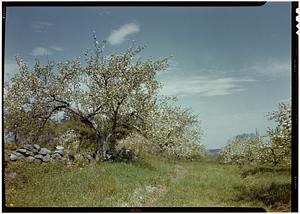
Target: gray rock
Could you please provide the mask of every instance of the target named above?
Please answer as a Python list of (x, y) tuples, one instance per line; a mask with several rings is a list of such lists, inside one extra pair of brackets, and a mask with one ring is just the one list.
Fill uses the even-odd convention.
[(12, 153), (10, 156), (10, 160), (13, 161), (15, 161), (20, 158), (16, 155)]
[(24, 155), (18, 152), (15, 151), (11, 153), (19, 157), (24, 157)]
[(51, 151), (46, 148), (41, 148), (39, 152), (39, 154), (45, 155), (50, 154), (51, 154)]
[(35, 157), (33, 158), (38, 159), (42, 160), (43, 159), (43, 155), (38, 154), (38, 155), (33, 156)]
[(45, 156), (44, 156), (42, 160), (44, 161), (42, 162), (49, 162), (51, 160), (51, 156), (48, 154)]
[(14, 179), (17, 177), (17, 173), (16, 172), (12, 172), (8, 174), (8, 177), (10, 177)]
[(27, 150), (25, 149), (17, 149), (16, 152), (18, 152), (22, 154), (26, 154)]
[(34, 157), (30, 156), (29, 155), (26, 159), (29, 163), (33, 163), (35, 159)]
[(38, 164), (42, 163), (42, 160), (40, 159), (34, 159), (33, 163), (38, 163)]
[(62, 157), (59, 153), (55, 153), (51, 155), (51, 158), (55, 160), (61, 160), (62, 158)]
[(32, 148), (26, 150), (29, 151), (33, 152), (38, 151), (36, 149), (32, 147)]
[(121, 160), (137, 160), (138, 158), (138, 157), (134, 150), (129, 149), (121, 148), (118, 152), (117, 158)]
[(56, 146), (56, 149), (59, 150), (64, 150), (64, 147), (60, 146)]
[(26, 157), (30, 156), (34, 156), (34, 153), (31, 151), (27, 151), (25, 154)]
[(41, 147), (39, 145), (35, 144), (33, 146), (34, 149), (39, 150), (40, 150)]
[(26, 144), (21, 147), (24, 149), (29, 150), (33, 149), (33, 146), (29, 144)]
[(37, 149), (33, 148), (31, 151), (32, 153), (37, 154), (38, 154), (39, 151)]
[(57, 153), (61, 155), (62, 156), (66, 155), (64, 154), (66, 153), (62, 150), (55, 150), (54, 153)]

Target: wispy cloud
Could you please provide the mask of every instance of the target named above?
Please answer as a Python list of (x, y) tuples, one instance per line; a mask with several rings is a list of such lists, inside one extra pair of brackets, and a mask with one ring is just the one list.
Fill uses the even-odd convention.
[(64, 49), (64, 48), (60, 46), (53, 45), (49, 47), (51, 48), (51, 49), (55, 51), (63, 51)]
[(102, 16), (106, 15), (110, 15), (112, 13), (110, 11), (102, 9), (99, 9), (98, 11), (98, 15)]
[(115, 45), (120, 44), (123, 42), (124, 42), (125, 38), (129, 35), (139, 32), (140, 29), (139, 25), (138, 25), (134, 23), (127, 23), (129, 24), (125, 24), (118, 29), (112, 31), (107, 40), (111, 45)]
[(53, 24), (49, 22), (36, 21), (34, 22), (33, 22), (31, 26), (35, 32), (41, 33), (42, 32), (46, 32), (52, 25), (53, 27)]
[(207, 96), (205, 97), (216, 96), (227, 95), (244, 90), (240, 83), (247, 82), (252, 82), (257, 80), (245, 78), (235, 78), (231, 77), (223, 78), (211, 78), (202, 76), (191, 79), (184, 79), (180, 80), (178, 79), (165, 83), (161, 93), (165, 95), (175, 95), (179, 96), (194, 95)]
[(64, 48), (60, 46), (55, 45), (51, 45), (49, 48), (43, 47), (35, 47), (30, 53), (30, 55), (37, 57), (38, 56), (42, 56), (49, 55), (53, 54), (53, 51), (59, 52), (64, 50)]
[(51, 55), (52, 53), (49, 49), (42, 47), (37, 47), (33, 49), (30, 54), (31, 55), (36, 57), (39, 56)]
[(276, 59), (270, 58), (262, 61), (258, 61), (243, 69), (245, 73), (248, 72), (248, 73), (257, 75), (261, 76), (265, 76), (273, 78), (277, 78), (277, 77), (281, 78), (283, 76), (290, 76), (291, 74), (291, 64), (290, 59)]

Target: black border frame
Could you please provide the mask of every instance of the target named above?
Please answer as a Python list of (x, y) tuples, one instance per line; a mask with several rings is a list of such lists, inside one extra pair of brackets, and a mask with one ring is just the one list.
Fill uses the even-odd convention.
[(299, 82), (298, 71), (298, 63), (299, 65), (298, 58), (299, 58), (298, 51), (298, 46), (297, 23), (296, 19), (297, 15), (296, 10), (298, 7), (298, 2), (292, 2), (291, 9), (291, 29), (292, 33), (291, 44), (291, 54), (292, 58), (291, 61), (292, 71), (291, 86), (292, 108), (292, 166), (291, 164), (292, 169), (291, 173), (292, 195), (291, 208), (292, 212), (298, 212), (298, 156), (298, 105), (298, 92), (299, 88), (298, 86)]
[[(93, 2), (89, 1), (83, 2), (31, 2), (27, 1), (5, 2), (2, 2), (2, 74), (2, 88), (4, 85), (4, 67), (5, 34), (6, 7), (36, 7), (34, 6), (43, 7), (64, 7), (105, 6), (138, 6), (182, 7), (189, 6), (212, 7), (216, 6), (223, 7), (250, 7), (262, 6), (266, 2), (240, 2), (242, 1), (230, 2), (218, 1), (214, 2), (204, 1), (200, 2), (190, 1), (178, 1), (174, 2), (160, 1), (131, 2), (127, 1), (101, 2)], [(2, 212), (46, 212), (50, 213), (55, 212), (135, 212), (265, 212), (264, 208), (240, 207), (174, 207), (170, 208), (166, 207), (101, 207), (88, 207), (84, 208), (80, 207), (23, 207), (5, 207), (5, 195), (4, 170), (2, 170), (2, 202)], [(292, 75), (291, 82), (292, 110), (292, 169), (291, 182), (292, 186), (291, 191), (292, 198), (291, 205), (291, 212), (298, 212), (298, 41), (296, 16), (297, 16), (296, 10), (298, 7), (298, 1), (291, 1), (291, 71)], [(2, 157), (4, 156), (4, 135), (2, 135)], [(4, 162), (2, 158), (2, 169), (4, 169)], [(2, 124), (4, 124), (4, 119), (2, 114)], [(4, 95), (2, 89), (2, 97)], [(3, 98), (2, 100), (2, 107), (3, 105)]]

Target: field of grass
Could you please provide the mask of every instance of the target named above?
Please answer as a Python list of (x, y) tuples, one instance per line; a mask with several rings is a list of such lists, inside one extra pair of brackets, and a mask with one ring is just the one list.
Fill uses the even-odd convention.
[[(9, 162), (5, 171), (6, 179), (6, 206), (19, 207), (262, 207), (269, 211), (290, 211), (290, 172), (287, 168), (257, 167), (246, 167), (242, 168), (232, 165), (225, 165), (214, 162), (205, 161), (199, 162), (183, 162), (169, 161), (152, 157), (132, 163), (99, 163), (86, 166), (74, 166), (68, 167), (62, 164), (54, 163), (40, 165), (17, 162)], [(17, 173), (14, 177), (13, 171)]]

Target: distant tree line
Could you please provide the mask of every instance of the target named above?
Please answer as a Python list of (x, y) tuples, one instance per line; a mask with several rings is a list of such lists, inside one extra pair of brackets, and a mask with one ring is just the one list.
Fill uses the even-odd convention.
[(223, 148), (219, 156), (220, 160), (225, 163), (250, 164), (259, 164), (270, 163), (274, 165), (281, 164), (290, 165), (291, 159), (291, 146), (292, 142), (291, 139), (292, 135), (291, 118), (291, 105), (288, 103), (279, 103), (277, 111), (270, 112), (267, 116), (269, 120), (275, 120), (276, 126), (272, 128), (268, 128), (267, 132), (267, 136), (262, 137), (258, 133), (254, 134), (247, 134), (239, 135), (228, 141), (228, 145)]

